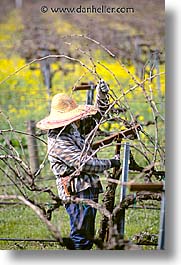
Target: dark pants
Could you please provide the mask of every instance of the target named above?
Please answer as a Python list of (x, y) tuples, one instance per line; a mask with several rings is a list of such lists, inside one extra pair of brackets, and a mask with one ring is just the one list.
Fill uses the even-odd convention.
[[(90, 240), (94, 238), (95, 227), (96, 209), (91, 207), (91, 206), (84, 204), (79, 204), (69, 203), (71, 204), (66, 204), (65, 208), (70, 217), (70, 225), (71, 229), (70, 233), (70, 237), (73, 242), (74, 246), (75, 249), (84, 250), (88, 250), (92, 248), (93, 244), (92, 240)], [(98, 202), (98, 194), (95, 189), (89, 188), (76, 194), (77, 197), (84, 199), (90, 199), (96, 202)]]

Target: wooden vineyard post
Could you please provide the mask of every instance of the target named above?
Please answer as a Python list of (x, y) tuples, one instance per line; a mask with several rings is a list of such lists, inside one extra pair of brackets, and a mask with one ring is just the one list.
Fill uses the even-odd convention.
[(16, 8), (22, 8), (23, 0), (15, 0), (15, 4)]
[[(50, 61), (47, 59), (40, 61), (40, 66), (43, 77), (44, 83), (47, 89), (48, 101), (48, 110), (50, 110), (51, 106), (50, 98), (51, 94), (52, 80), (51, 68)], [(40, 52), (38, 53), (40, 53), (40, 57), (45, 57), (49, 55), (49, 51), (45, 48), (42, 48)]]
[(37, 171), (39, 168), (39, 163), (38, 150), (37, 141), (35, 137), (34, 136), (36, 132), (36, 130), (35, 121), (31, 120), (30, 119), (27, 123), (27, 131), (28, 135), (27, 140), (28, 148), (29, 158), (31, 173), (34, 175)]
[(96, 85), (91, 81), (87, 83), (82, 82), (84, 83), (81, 83), (81, 85), (74, 87), (73, 86), (73, 91), (86, 90), (87, 90), (86, 99), (86, 103), (87, 105), (91, 105), (93, 104), (94, 96), (94, 91), (96, 87)]

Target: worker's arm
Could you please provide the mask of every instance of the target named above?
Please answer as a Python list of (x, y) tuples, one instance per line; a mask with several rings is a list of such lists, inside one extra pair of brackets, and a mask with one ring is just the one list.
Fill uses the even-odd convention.
[(87, 135), (95, 128), (96, 124), (100, 121), (102, 117), (105, 113), (109, 107), (109, 98), (108, 91), (109, 93), (109, 88), (105, 81), (104, 80), (100, 80), (96, 87), (96, 97), (94, 106), (98, 109), (98, 112), (93, 116), (88, 117), (82, 120), (80, 120), (80, 125), (81, 123), (79, 130), (82, 135)]
[(100, 111), (98, 112), (102, 115), (98, 115), (100, 116), (100, 119), (105, 113), (109, 107), (109, 98), (108, 91), (109, 93), (109, 88), (106, 82), (102, 79), (101, 79), (98, 84), (96, 88), (96, 94), (95, 107)]
[[(52, 169), (56, 171), (58, 170), (62, 173), (62, 166), (65, 170), (65, 167), (67, 167), (67, 174), (71, 168), (74, 172), (77, 168), (80, 172), (93, 173), (99, 173), (103, 172), (103, 171), (115, 166), (115, 164), (120, 162), (114, 159), (98, 159), (94, 157), (87, 156), (87, 152), (82, 152), (80, 149), (73, 141), (70, 137), (63, 137), (58, 139), (52, 144), (52, 148), (50, 148), (49, 157), (50, 162), (52, 162)], [(59, 172), (53, 172), (57, 175), (59, 175)], [(66, 174), (66, 172), (63, 173)]]

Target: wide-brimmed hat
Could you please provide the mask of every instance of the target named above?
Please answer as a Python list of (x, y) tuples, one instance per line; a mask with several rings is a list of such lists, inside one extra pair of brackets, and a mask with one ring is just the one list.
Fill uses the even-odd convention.
[(67, 95), (62, 93), (59, 93), (54, 96), (52, 100), (51, 107), (50, 115), (40, 121), (36, 124), (37, 127), (43, 130), (47, 130), (62, 127), (67, 125), (75, 121), (86, 117), (92, 115), (96, 114), (97, 110), (94, 106), (90, 105), (77, 105), (77, 104), (74, 99), (73, 99)]

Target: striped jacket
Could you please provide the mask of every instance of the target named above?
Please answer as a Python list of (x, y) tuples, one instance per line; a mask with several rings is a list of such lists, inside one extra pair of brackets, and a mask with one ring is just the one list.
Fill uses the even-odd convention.
[[(88, 187), (92, 187), (96, 188), (99, 193), (103, 191), (101, 183), (99, 177), (96, 173), (101, 173), (105, 170), (111, 168), (111, 163), (109, 159), (98, 159), (93, 153), (90, 147), (88, 149), (88, 144), (86, 144), (84, 132), (91, 131), (96, 122), (100, 120), (101, 116), (105, 113), (109, 105), (108, 96), (106, 93), (98, 92), (96, 99), (96, 105), (100, 111), (93, 117), (84, 120), (80, 122), (85, 124), (80, 124), (80, 129), (78, 129), (75, 123), (70, 124), (63, 129), (62, 128), (54, 129), (49, 130), (48, 135), (48, 158), (50, 162), (51, 169), (56, 177), (56, 181), (58, 190), (59, 197), (64, 200), (65, 199), (74, 192), (78, 192), (87, 189)], [(71, 184), (69, 190), (67, 190), (67, 184)], [(67, 182), (71, 178), (68, 176), (72, 176), (72, 182)], [(84, 129), (88, 123), (89, 128)]]

